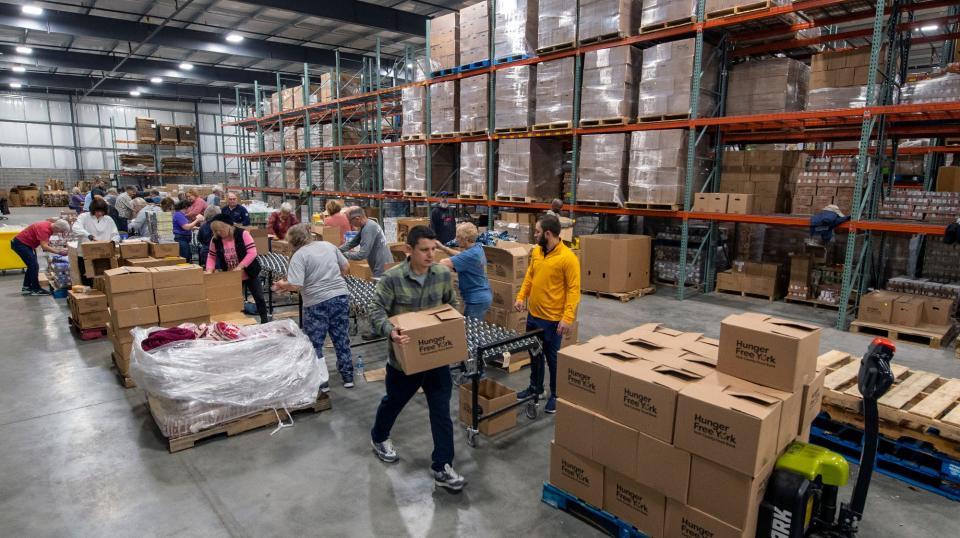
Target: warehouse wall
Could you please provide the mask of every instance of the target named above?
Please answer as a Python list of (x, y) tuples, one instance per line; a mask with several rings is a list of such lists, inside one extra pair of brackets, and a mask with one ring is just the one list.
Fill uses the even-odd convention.
[[(162, 123), (197, 125), (200, 140), (200, 159), (196, 166), (203, 168), (202, 182), (221, 182), (230, 173), (238, 173), (239, 160), (230, 157), (224, 162), (223, 153), (236, 153), (237, 137), (235, 128), (222, 128), (221, 110), (217, 104), (187, 102), (141, 99), (107, 98), (87, 98), (80, 102), (63, 95), (24, 92), (0, 94), (0, 189), (27, 183), (41, 184), (47, 178), (64, 179), (70, 186), (77, 180), (115, 171), (114, 154), (137, 151), (136, 145), (114, 143), (114, 139), (133, 139), (135, 116), (150, 116)], [(162, 151), (161, 156), (191, 156), (191, 148), (180, 147), (175, 150)], [(178, 178), (170, 182), (189, 183), (193, 178)], [(231, 105), (224, 105), (223, 112), (226, 116), (232, 113)]]

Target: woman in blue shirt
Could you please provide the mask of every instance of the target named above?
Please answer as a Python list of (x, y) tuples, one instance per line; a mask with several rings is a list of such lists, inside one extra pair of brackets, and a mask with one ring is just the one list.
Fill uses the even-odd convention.
[(490, 307), (492, 302), (492, 294), (485, 273), (486, 259), (482, 246), (476, 243), (478, 232), (477, 227), (473, 224), (466, 221), (457, 225), (456, 230), (456, 239), (458, 244), (463, 250), (459, 253), (442, 245), (438, 241), (438, 248), (452, 256), (439, 262), (457, 273), (460, 293), (464, 303), (464, 315), (478, 319), (484, 319), (487, 311)]
[(180, 257), (184, 258), (187, 263), (192, 263), (191, 241), (193, 229), (203, 224), (204, 220), (203, 215), (197, 215), (192, 221), (185, 215), (185, 211), (190, 207), (191, 203), (186, 201), (178, 201), (175, 207), (175, 211), (172, 218), (174, 238), (179, 245), (179, 249)]

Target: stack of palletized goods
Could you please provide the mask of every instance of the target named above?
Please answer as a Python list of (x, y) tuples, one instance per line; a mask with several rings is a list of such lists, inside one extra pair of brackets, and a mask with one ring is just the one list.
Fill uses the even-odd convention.
[(503, 139), (499, 140), (497, 187), (496, 194), (498, 198), (548, 202), (559, 195), (561, 177), (562, 145), (559, 140), (522, 138), (524, 139)]
[(383, 158), (383, 187), (384, 191), (395, 192), (402, 192), (404, 189), (404, 158), (403, 147), (399, 146), (389, 146), (383, 148), (382, 152)]
[[(643, 50), (643, 61), (639, 88), (638, 117), (642, 120), (658, 120), (688, 117), (691, 113), (692, 99), (691, 93), (692, 89), (695, 45), (694, 38), (659, 44)], [(703, 45), (703, 62), (697, 113), (699, 117), (712, 116), (716, 107), (715, 95), (718, 79), (716, 60), (711, 46)]]
[(535, 129), (564, 128), (571, 126), (573, 113), (574, 61), (573, 57), (568, 57), (541, 63), (537, 67), (537, 75), (535, 99), (536, 109), (534, 123)]
[(434, 71), (449, 69), (459, 66), (459, 50), (460, 14), (455, 12), (430, 19), (430, 56)]
[(487, 173), (488, 167), (487, 144), (484, 140), (477, 142), (465, 142), (460, 144), (460, 164), (459, 173), (460, 195), (475, 198), (480, 197), (485, 199), (488, 195), (487, 184)]
[(459, 84), (459, 131), (464, 134), (485, 134), (488, 130), (488, 75), (484, 74), (460, 79)]

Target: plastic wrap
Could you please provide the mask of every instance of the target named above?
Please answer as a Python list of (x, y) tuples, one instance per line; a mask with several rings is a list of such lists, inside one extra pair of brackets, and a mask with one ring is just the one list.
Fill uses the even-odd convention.
[(240, 340), (222, 341), (203, 339), (174, 342), (146, 352), (140, 346), (144, 338), (160, 328), (136, 328), (132, 330), (134, 340), (131, 353), (130, 374), (136, 382), (158, 405), (151, 409), (164, 436), (172, 437), (197, 431), (260, 410), (274, 408), (292, 408), (310, 404), (316, 400), (320, 385), (329, 379), (325, 361), (319, 360), (309, 339), (290, 319), (240, 328)]
[(590, 51), (585, 54), (581, 99), (581, 122), (608, 119), (625, 118), (627, 123), (635, 118), (637, 111), (637, 105), (640, 50), (629, 46), (617, 47)]
[(730, 116), (756, 114), (763, 114), (801, 111), (805, 110), (809, 79), (809, 67), (799, 61), (789, 58), (772, 58), (756, 61), (748, 61), (734, 66), (729, 73), (726, 104), (726, 115)]
[(547, 202), (559, 196), (563, 157), (562, 144), (559, 140), (545, 139), (528, 139), (503, 139), (499, 140), (498, 159), (498, 179), (496, 195), (500, 197), (518, 197)]
[(536, 108), (534, 124), (548, 124), (560, 122), (572, 122), (574, 75), (574, 58), (569, 57), (541, 63), (537, 67), (537, 78), (535, 98)]
[[(346, 192), (363, 192), (369, 190), (371, 176), (368, 174), (364, 174), (364, 169), (362, 165), (354, 161), (345, 161), (343, 164), (343, 178), (340, 190)], [(364, 185), (365, 177), (368, 185)]]
[(482, 196), (487, 196), (487, 141), (465, 142), (460, 144), (460, 157), (459, 182), (461, 195)]
[(902, 104), (913, 104), (939, 102), (953, 102), (960, 101), (960, 74), (952, 72), (946, 72), (927, 79), (907, 83), (903, 87), (901, 99)]
[(516, 128), (527, 128), (531, 125), (535, 110), (534, 104), (536, 80), (536, 66), (530, 65), (524, 65), (498, 70), (495, 79), (495, 129)]
[[(659, 44), (644, 50), (639, 88), (638, 116), (654, 118), (662, 116), (679, 116), (691, 114), (691, 91), (695, 46), (694, 38), (679, 41)], [(717, 71), (716, 60), (711, 46), (704, 43), (703, 50), (704, 64), (702, 68), (701, 85), (701, 94), (699, 99), (698, 116), (712, 116), (716, 107)]]
[(268, 152), (273, 151), (279, 151), (280, 147), (280, 135), (279, 131), (269, 130), (265, 130), (263, 133), (263, 141), (264, 151)]
[(641, 14), (640, 2), (632, 0), (580, 0), (579, 37), (580, 42), (592, 41), (598, 38), (611, 38), (615, 36), (624, 37), (636, 32), (640, 22)]
[(540, 0), (538, 7), (538, 31), (537, 50), (570, 44), (571, 46), (576, 42), (577, 19), (577, 0)]
[(461, 65), (484, 61), (489, 59), (489, 22), (487, 2), (485, 0), (464, 8), (460, 12), (460, 25), (459, 48)]
[(404, 154), (402, 146), (389, 146), (382, 149), (383, 163), (383, 191), (389, 191), (402, 192), (404, 189), (404, 176), (405, 172), (404, 161)]
[(431, 134), (443, 134), (454, 133), (459, 130), (459, 122), (458, 103), (459, 99), (458, 86), (458, 81), (451, 80), (431, 85), (430, 90)]
[(320, 190), (327, 190), (324, 186), (325, 182), (324, 171), (324, 165), (323, 161), (313, 160), (310, 164), (311, 177), (309, 183), (307, 179), (306, 168), (301, 169), (299, 176), (300, 190), (311, 190), (315, 187)]
[(427, 193), (426, 174), (426, 161), (427, 151), (430, 151), (431, 161), (431, 185), (434, 192), (451, 189), (442, 187), (446, 184), (450, 184), (453, 176), (456, 164), (454, 158), (455, 150), (452, 145), (409, 145), (403, 146), (404, 156), (404, 192)]
[(284, 163), (283, 174), (283, 188), (290, 189), (298, 189), (300, 184), (300, 174), (303, 169), (302, 163), (295, 161), (289, 160)]
[[(687, 164), (688, 134), (686, 130), (676, 129), (655, 131), (638, 131), (631, 134), (627, 202), (670, 205), (682, 203), (683, 187), (686, 180)], [(705, 180), (708, 171), (703, 164), (705, 160), (697, 158), (698, 169), (694, 179), (694, 192), (699, 191)], [(699, 147), (706, 148), (709, 144), (701, 143)]]
[(431, 63), (435, 65), (434, 70), (450, 69), (459, 65), (459, 28), (460, 13), (454, 12), (430, 19), (430, 53)]
[(297, 135), (297, 126), (283, 126), (283, 147), (282, 149), (287, 151), (292, 150), (301, 149), (300, 143), (300, 139)]
[(280, 163), (265, 163), (266, 169), (267, 186), (271, 188), (283, 188), (283, 167), (280, 166)]
[(621, 133), (613, 134), (583, 135), (581, 144), (576, 195), (576, 201), (587, 201), (622, 204), (623, 200), (623, 189), (628, 161), (629, 135)]
[(807, 110), (845, 109), (852, 108), (861, 108), (865, 106), (867, 101), (866, 86), (855, 86), (851, 87), (829, 88), (821, 88), (810, 91), (807, 100)]
[(644, 0), (642, 8), (640, 28), (654, 27), (669, 22), (674, 22), (685, 19), (690, 20), (695, 14), (696, 0)]
[(459, 121), (459, 131), (465, 133), (486, 133), (488, 129), (488, 91), (489, 79), (487, 74), (460, 79), (459, 84), (459, 108), (460, 112)]
[(537, 37), (538, 11), (538, 0), (498, 0), (495, 4), (496, 13), (494, 43), (495, 52), (494, 57), (498, 59), (508, 56), (521, 55), (531, 55), (535, 52)]
[(406, 87), (401, 90), (402, 128), (402, 136), (408, 136), (423, 135), (425, 131), (425, 89), (422, 85), (421, 86)]
[(359, 92), (359, 76), (356, 74), (345, 73), (341, 72), (339, 88), (334, 85), (335, 79), (332, 72), (325, 72), (320, 75), (320, 82), (317, 88), (313, 88), (310, 96), (311, 103), (316, 102), (323, 102), (330, 101), (337, 98), (338, 92), (340, 97), (355, 95)]

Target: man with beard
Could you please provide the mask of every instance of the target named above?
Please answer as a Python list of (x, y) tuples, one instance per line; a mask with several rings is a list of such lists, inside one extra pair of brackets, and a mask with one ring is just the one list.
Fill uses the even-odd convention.
[(556, 413), (556, 382), (557, 356), (563, 336), (571, 332), (580, 298), (580, 271), (578, 259), (560, 239), (561, 224), (555, 216), (546, 215), (535, 225), (535, 239), (538, 245), (532, 249), (529, 266), (522, 285), (516, 298), (515, 309), (521, 312), (529, 298), (526, 331), (543, 329), (543, 353), (536, 363), (531, 365), (530, 387), (518, 394), (518, 399), (523, 399), (534, 393), (542, 394), (544, 390), (544, 356), (550, 370), (550, 395), (545, 406), (545, 413)]

